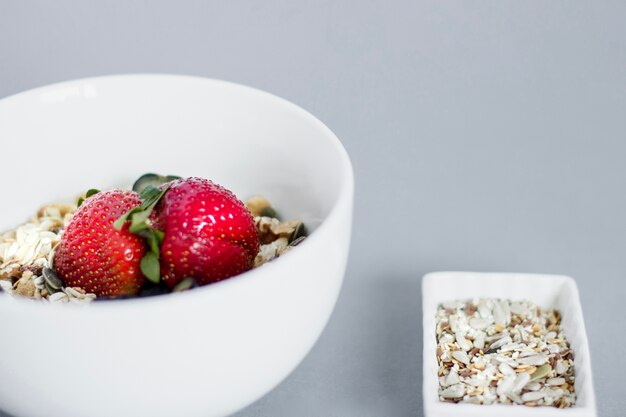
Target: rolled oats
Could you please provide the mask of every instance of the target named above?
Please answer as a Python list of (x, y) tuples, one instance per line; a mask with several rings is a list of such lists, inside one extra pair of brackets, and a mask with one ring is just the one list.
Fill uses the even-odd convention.
[[(61, 281), (51, 269), (54, 249), (60, 240), (63, 228), (76, 209), (74, 205), (55, 204), (42, 207), (28, 222), (19, 226), (15, 230), (0, 234), (0, 287), (11, 294), (38, 300), (46, 300), (50, 302), (66, 302), (74, 296), (68, 293), (72, 288), (64, 288)], [(81, 298), (90, 301), (95, 299), (95, 294), (89, 294)]]

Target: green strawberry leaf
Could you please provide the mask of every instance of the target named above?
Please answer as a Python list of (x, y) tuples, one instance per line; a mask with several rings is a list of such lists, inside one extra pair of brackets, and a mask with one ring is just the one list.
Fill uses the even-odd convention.
[(155, 254), (158, 258), (160, 254), (160, 243), (159, 239), (156, 235), (153, 228), (150, 232), (149, 237), (147, 238), (149, 246), (153, 254)]
[(121, 216), (114, 222), (114, 226), (117, 230), (121, 230), (126, 221), (134, 214), (139, 212), (140, 210), (141, 212), (141, 207), (139, 206), (128, 211)]
[(159, 245), (163, 242), (165, 236), (164, 232), (161, 231), (157, 229), (153, 229), (153, 232), (156, 237), (158, 241)]
[[(142, 204), (126, 212), (115, 221), (114, 226), (117, 230), (122, 230), (126, 222), (130, 222), (129, 231), (143, 238), (148, 246), (149, 250), (142, 259), (140, 265), (142, 272), (150, 281), (158, 284), (161, 278), (160, 273), (159, 261), (160, 255), (160, 247), (164, 238), (164, 233), (154, 228), (150, 219), (151, 214), (158, 203), (168, 190), (169, 186), (168, 182), (178, 178), (173, 176), (161, 177), (154, 174), (146, 174), (137, 181), (133, 189), (139, 193), (139, 197)], [(141, 182), (141, 187), (137, 187), (139, 182)]]
[[(141, 207), (145, 209), (152, 205), (154, 203), (158, 201), (164, 192), (158, 188), (157, 188), (149, 184), (139, 195), (142, 202)], [(164, 191), (165, 190), (170, 187), (164, 187)]]
[(160, 266), (158, 256), (151, 252), (147, 252), (141, 260), (140, 265), (141, 270), (145, 277), (149, 280), (154, 283), (159, 283), (160, 279)]
[(131, 233), (137, 233), (141, 230), (148, 228), (149, 224), (147, 222), (153, 210), (141, 210), (136, 212), (132, 214), (131, 223), (129, 229)]
[(86, 199), (95, 194), (99, 193), (101, 191), (97, 189), (90, 189), (86, 192), (85, 197), (83, 197), (81, 196), (77, 201), (77, 207), (80, 207)]
[(149, 186), (158, 187), (168, 182), (172, 181), (176, 179), (180, 179), (181, 177), (172, 175), (164, 176), (152, 173), (148, 173), (141, 176), (134, 184), (132, 188), (134, 192), (135, 191), (141, 194), (145, 188)]
[(152, 186), (148, 186), (140, 195), (141, 205), (126, 212), (115, 221), (114, 226), (117, 230), (121, 230), (126, 221), (131, 220), (130, 232), (137, 234), (143, 229), (151, 227), (149, 223), (149, 218), (153, 210), (156, 205), (167, 191), (169, 187), (165, 186), (162, 190)]

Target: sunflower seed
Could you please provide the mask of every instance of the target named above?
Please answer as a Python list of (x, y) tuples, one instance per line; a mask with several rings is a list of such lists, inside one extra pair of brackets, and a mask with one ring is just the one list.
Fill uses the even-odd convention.
[(549, 352), (552, 353), (558, 353), (562, 350), (561, 349), (558, 344), (549, 344), (548, 347)]
[(73, 287), (66, 287), (65, 289), (65, 293), (67, 294), (70, 299), (81, 299), (85, 298), (85, 294), (84, 294)]
[(557, 377), (553, 378), (550, 378), (546, 381), (546, 385), (551, 386), (559, 386), (564, 384), (565, 383), (565, 379), (562, 377)]
[(470, 351), (473, 347), (472, 342), (471, 342), (464, 337), (460, 332), (456, 332), (456, 340), (460, 348), (465, 351)]
[(530, 356), (519, 358), (518, 361), (521, 365), (522, 364), (537, 366), (545, 364), (547, 362), (548, 358), (545, 354), (541, 353), (537, 353), (537, 354)]
[(493, 311), (493, 315), (495, 324), (504, 325), (506, 324), (506, 320), (504, 311), (503, 310), (500, 302), (494, 302)]
[(485, 333), (481, 331), (477, 331), (473, 343), (475, 347), (480, 349), (484, 349), (485, 345)]
[(464, 351), (458, 350), (453, 352), (452, 353), (452, 357), (458, 361), (466, 365), (469, 365), (469, 358), (466, 352)]
[(499, 367), (498, 368), (500, 372), (504, 375), (511, 376), (509, 375), (514, 375), (516, 374), (513, 368), (507, 364), (505, 363), (500, 363)]
[(486, 299), (481, 299), (478, 304), (477, 307), (478, 312), (480, 317), (485, 318), (489, 317), (491, 314), (492, 309), (491, 306), (492, 302)]
[(450, 372), (444, 379), (444, 386), (449, 386), (458, 384), (460, 381), (459, 375), (458, 375), (457, 371), (453, 368)]
[(531, 392), (527, 392), (521, 395), (523, 396), (521, 397), (523, 402), (527, 402), (536, 401), (543, 398), (546, 394), (544, 392), (532, 391)]
[(557, 359), (555, 370), (558, 375), (562, 375), (566, 373), (569, 367), (566, 364), (563, 360), (559, 359), (558, 361)]
[(493, 320), (488, 318), (479, 318), (475, 317), (469, 320), (469, 324), (475, 329), (479, 330), (483, 330), (490, 326), (493, 322)]
[(68, 295), (62, 292), (57, 292), (48, 296), (48, 300), (51, 302), (67, 302), (68, 300)]
[(441, 391), (440, 391), (439, 395), (443, 397), (444, 398), (460, 398), (464, 396), (465, 394), (465, 389), (463, 385), (461, 384), (456, 384), (458, 385), (453, 385), (448, 387)]
[(513, 384), (512, 392), (518, 393), (519, 392), (525, 387), (528, 382), (530, 382), (530, 374), (525, 372), (524, 372), (517, 374), (514, 385)]
[(508, 336), (506, 336), (492, 343), (489, 347), (489, 349), (490, 351), (496, 349), (496, 350), (501, 347), (507, 344), (512, 342), (512, 339)]
[(515, 385), (516, 375), (508, 375), (508, 376), (499, 382), (497, 388), (496, 393), (500, 396), (512, 392), (513, 386)]

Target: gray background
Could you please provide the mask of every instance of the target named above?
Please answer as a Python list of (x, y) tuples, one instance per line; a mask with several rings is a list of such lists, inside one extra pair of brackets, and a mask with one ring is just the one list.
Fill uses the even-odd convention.
[(258, 87), (284, 97), (310, 110), (335, 131), (351, 154), (356, 176), (356, 205), (352, 251), (343, 290), (332, 319), (315, 348), (291, 376), (275, 390), (236, 416), (421, 416), (421, 275), (433, 269), (562, 273), (574, 276), (579, 284), (592, 353), (599, 412), (603, 416), (624, 416), (626, 407), (624, 385), (626, 330), (623, 311), (626, 276), (626, 163), (626, 1), (564, 1), (414, 2), (334, 1), (210, 2), (204, 1), (12, 2), (0, 0), (0, 97), (45, 84), (80, 77), (117, 73), (142, 72), (184, 73), (226, 79)]

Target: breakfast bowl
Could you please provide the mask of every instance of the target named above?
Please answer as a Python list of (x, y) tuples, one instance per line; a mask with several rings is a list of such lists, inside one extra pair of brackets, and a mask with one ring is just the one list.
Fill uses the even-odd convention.
[(207, 178), (233, 191), (241, 199), (257, 194), (267, 197), (284, 217), (302, 219), (311, 235), (285, 255), (262, 266), (223, 281), (182, 292), (149, 297), (95, 302), (85, 305), (43, 303), (0, 293), (0, 410), (15, 416), (225, 416), (242, 408), (269, 392), (299, 364), (319, 337), (332, 312), (341, 287), (349, 249), (353, 198), (353, 173), (347, 153), (333, 133), (317, 119), (294, 104), (259, 90), (221, 81), (185, 76), (155, 75), (131, 75), (84, 79), (43, 87), (0, 100), (0, 148), (3, 178), (0, 231), (8, 230), (25, 221), (43, 204), (66, 200), (87, 189), (125, 187), (145, 171)]

